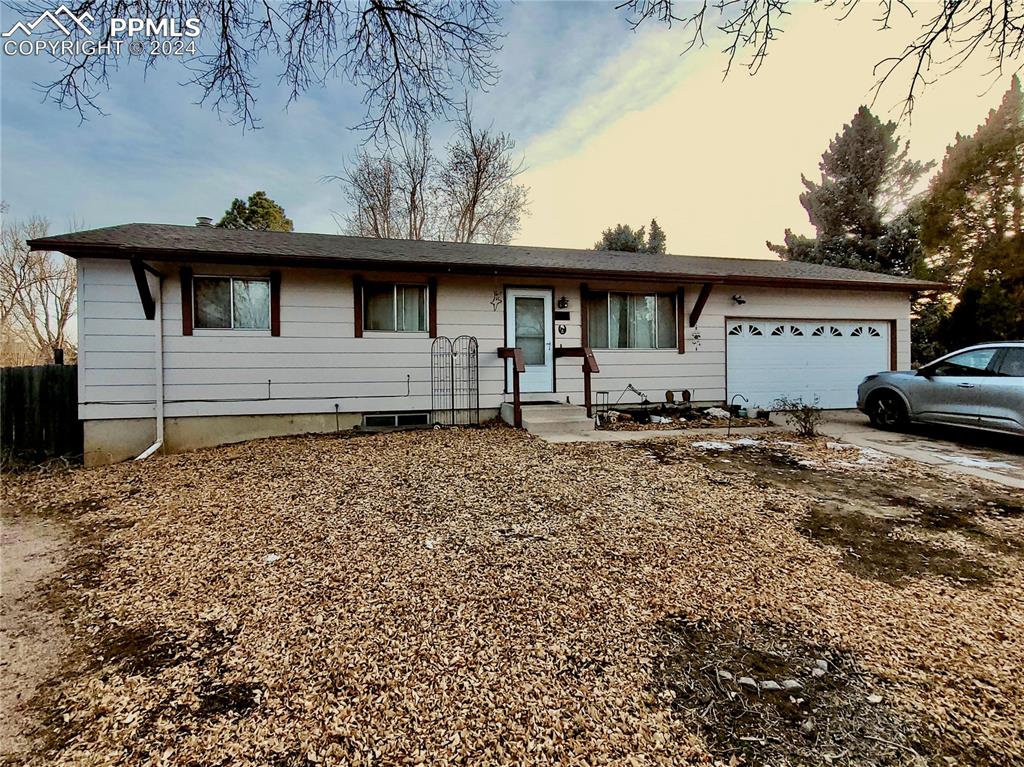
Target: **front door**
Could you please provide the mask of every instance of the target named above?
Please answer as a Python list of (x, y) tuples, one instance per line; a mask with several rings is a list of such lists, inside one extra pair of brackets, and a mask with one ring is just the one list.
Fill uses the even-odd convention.
[[(549, 290), (510, 288), (506, 292), (507, 309), (506, 320), (506, 333), (508, 346), (522, 348), (526, 370), (520, 377), (520, 391), (525, 392), (553, 392), (553, 337), (552, 294)], [(506, 363), (507, 391), (513, 391), (513, 364), (511, 360)]]

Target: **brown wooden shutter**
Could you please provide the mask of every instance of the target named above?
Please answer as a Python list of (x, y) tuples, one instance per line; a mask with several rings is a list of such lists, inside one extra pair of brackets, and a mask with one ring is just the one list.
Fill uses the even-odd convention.
[(589, 346), (589, 289), (587, 283), (581, 283), (579, 288), (580, 300), (581, 346), (585, 347)]
[(428, 317), (429, 337), (436, 338), (438, 333), (437, 328), (437, 305), (438, 285), (436, 277), (432, 277), (428, 279)]
[(184, 336), (193, 336), (193, 292), (192, 277), (193, 273), (191, 267), (183, 266), (180, 270), (181, 296), (182, 298), (182, 331)]
[(272, 271), (270, 275), (270, 314), (271, 336), (280, 336), (280, 305), (281, 273), (278, 271)]
[(685, 303), (685, 292), (684, 287), (679, 286), (676, 291), (676, 295), (675, 299), (676, 303), (677, 325), (677, 345), (679, 354), (685, 354), (685, 330), (686, 326)]
[(353, 275), (352, 279), (354, 307), (354, 338), (360, 338), (363, 336), (363, 278), (359, 275)]

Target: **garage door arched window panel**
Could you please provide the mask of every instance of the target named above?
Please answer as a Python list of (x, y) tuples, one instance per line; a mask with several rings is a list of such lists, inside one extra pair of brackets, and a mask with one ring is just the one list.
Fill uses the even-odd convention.
[(821, 337), (825, 335), (825, 326), (822, 325), (815, 328), (812, 332), (812, 337)]
[(731, 336), (740, 336), (743, 332), (743, 324), (735, 324), (729, 328), (728, 335)]
[(873, 327), (868, 327), (868, 337), (881, 338), (881, 333), (877, 328)]
[(754, 336), (763, 336), (762, 330), (757, 326), (752, 324), (747, 326), (747, 331), (749, 335)]
[(779, 325), (775, 327), (771, 330), (771, 336), (783, 336), (785, 333), (785, 325)]
[(865, 332), (865, 328), (863, 326), (859, 326), (854, 328), (850, 335), (852, 337), (858, 337), (863, 336)]
[(830, 336), (835, 337), (839, 337), (844, 336), (842, 332), (838, 327), (834, 326), (830, 326), (829, 332)]
[(789, 328), (790, 335), (800, 337), (804, 336), (803, 330), (797, 326), (791, 324)]

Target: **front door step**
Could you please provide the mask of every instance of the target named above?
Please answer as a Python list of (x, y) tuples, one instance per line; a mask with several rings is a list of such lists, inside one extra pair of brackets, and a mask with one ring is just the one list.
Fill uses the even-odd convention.
[[(531, 404), (523, 403), (522, 408), (522, 426), (529, 432), (537, 435), (566, 434), (579, 434), (594, 430), (594, 420), (587, 416), (585, 407), (564, 404)], [(501, 407), (501, 418), (511, 425), (514, 421), (514, 408), (512, 403), (503, 403)]]

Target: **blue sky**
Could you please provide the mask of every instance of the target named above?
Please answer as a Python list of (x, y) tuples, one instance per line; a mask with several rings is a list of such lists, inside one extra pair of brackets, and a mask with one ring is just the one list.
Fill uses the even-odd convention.
[[(588, 248), (604, 228), (620, 221), (640, 225), (656, 215), (668, 233), (670, 252), (768, 258), (764, 240), (781, 238), (784, 227), (807, 231), (806, 217), (797, 201), (801, 173), (812, 175), (828, 140), (871, 94), (873, 63), (902, 46), (908, 26), (876, 33), (872, 9), (860, 10), (842, 26), (820, 5), (794, 5), (764, 69), (753, 79), (740, 69), (723, 82), (718, 42), (682, 58), (683, 34), (653, 27), (637, 35), (609, 2), (528, 2), (505, 5), (501, 82), (489, 92), (472, 96), (476, 116), (515, 136), (526, 160), (532, 208), (517, 242)], [(146, 74), (136, 65), (116, 71), (100, 101), (107, 113), (80, 124), (77, 115), (43, 101), (33, 82), (52, 78), (57, 70), (43, 57), (3, 57), (0, 66), (0, 189), (14, 216), (46, 215), (57, 232), (73, 221), (88, 228), (134, 221), (193, 223), (196, 215), (220, 216), (232, 199), (262, 189), (284, 206), (299, 231), (337, 232), (333, 212), (343, 208), (339, 188), (320, 179), (339, 170), (364, 137), (349, 129), (362, 118), (361, 93), (341, 79), (306, 94), (286, 109), (287, 91), (277, 85), (273, 59), (261, 65), (258, 111), (263, 129), (245, 132), (196, 104), (197, 90), (179, 84), (186, 72), (165, 64)], [(938, 159), (957, 130), (971, 131), (1004, 90), (979, 74), (986, 68), (980, 61), (933, 86), (922, 96), (913, 122), (900, 127), (919, 159)], [(894, 118), (901, 91), (893, 88), (878, 101), (877, 113)]]

